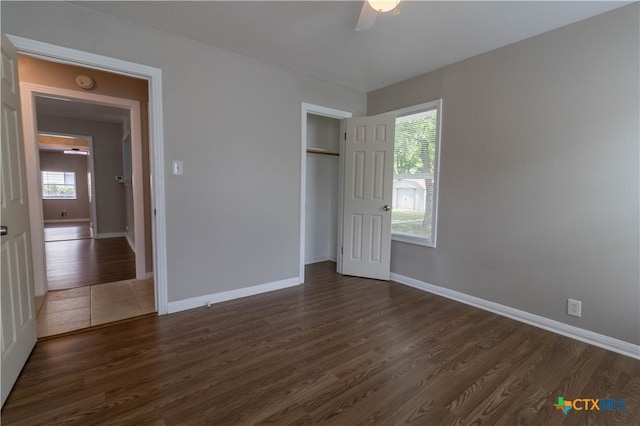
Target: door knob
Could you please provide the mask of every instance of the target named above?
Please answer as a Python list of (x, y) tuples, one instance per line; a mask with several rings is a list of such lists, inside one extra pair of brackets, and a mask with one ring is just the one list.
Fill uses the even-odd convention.
[(8, 233), (8, 227), (6, 226), (0, 226), (0, 235), (3, 236), (7, 235)]
[(388, 205), (384, 205), (383, 208), (384, 211), (390, 211), (391, 209), (392, 208)]

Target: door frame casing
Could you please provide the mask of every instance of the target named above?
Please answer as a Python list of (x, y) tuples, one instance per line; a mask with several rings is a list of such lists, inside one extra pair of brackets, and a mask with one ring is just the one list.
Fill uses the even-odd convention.
[[(299, 282), (304, 284), (306, 232), (306, 177), (307, 141), (307, 114), (313, 114), (341, 120), (341, 135), (344, 131), (344, 119), (352, 117), (352, 113), (347, 111), (340, 110), (303, 102), (301, 106), (301, 175), (300, 179), (301, 185), (300, 231), (300, 245)], [(343, 173), (344, 169), (343, 156), (339, 156), (338, 223), (338, 235), (337, 242), (338, 248), (336, 253), (337, 259), (337, 272), (342, 273), (342, 254), (340, 249), (342, 242), (342, 230), (343, 220), (342, 209)], [(343, 151), (344, 140), (340, 137), (340, 152)]]
[(158, 314), (167, 314), (168, 310), (166, 231), (165, 188), (164, 155), (162, 89), (162, 71), (158, 68), (91, 53), (7, 34), (19, 54), (24, 54), (55, 62), (85, 67), (137, 78), (142, 78), (148, 81), (149, 91), (149, 137), (151, 189), (152, 229), (152, 240), (153, 260), (156, 306)]
[[(40, 96), (46, 96), (51, 95), (60, 98), (124, 109), (128, 109), (132, 143), (133, 199), (134, 218), (136, 279), (143, 280), (146, 276), (146, 248), (144, 207), (142, 159), (141, 107), (140, 101), (65, 89), (37, 84), (21, 82), (20, 87), (21, 95), (28, 193), (30, 206), (35, 206), (36, 210), (30, 209), (32, 247), (44, 246), (44, 237), (42, 211), (42, 198), (40, 193), (39, 158), (39, 148), (37, 138), (39, 132), (37, 127), (35, 97)], [(35, 285), (37, 290), (46, 289), (46, 265), (46, 260), (37, 258), (44, 253), (44, 247), (42, 251), (34, 249), (34, 275), (38, 278)], [(47, 292), (36, 291), (36, 294), (41, 295)]]

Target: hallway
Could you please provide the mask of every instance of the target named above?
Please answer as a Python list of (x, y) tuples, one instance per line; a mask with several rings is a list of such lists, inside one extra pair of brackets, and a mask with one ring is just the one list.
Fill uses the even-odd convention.
[(64, 223), (45, 224), (45, 241), (48, 290), (59, 290), (131, 279), (135, 279), (135, 255), (125, 237), (97, 239), (92, 239), (92, 231), (88, 222), (70, 222)]
[(37, 320), (38, 338), (47, 337), (155, 313), (154, 279), (135, 280), (135, 255), (125, 237), (93, 239), (93, 232), (88, 222), (66, 222), (64, 223), (47, 223), (44, 228), (47, 269), (48, 291), (38, 311)]

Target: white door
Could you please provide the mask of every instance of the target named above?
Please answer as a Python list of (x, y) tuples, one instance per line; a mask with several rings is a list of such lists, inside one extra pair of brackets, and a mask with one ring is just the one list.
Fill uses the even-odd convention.
[(390, 275), (391, 217), (395, 116), (391, 115), (351, 118), (346, 120), (345, 164), (344, 168), (343, 241), (342, 274), (388, 280)]
[(6, 36), (2, 33), (1, 54), (1, 96), (2, 102), (1, 115), (1, 214), (0, 218), (2, 226), (7, 228), (7, 234), (1, 236), (1, 305), (1, 398), (4, 403), (19, 374), (36, 342), (36, 330), (32, 267), (24, 153), (17, 68), (16, 50)]

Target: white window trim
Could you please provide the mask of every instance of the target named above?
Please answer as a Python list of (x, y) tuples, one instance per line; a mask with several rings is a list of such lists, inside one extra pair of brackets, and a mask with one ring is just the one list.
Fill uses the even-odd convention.
[(392, 232), (392, 238), (391, 236), (392, 241), (397, 241), (417, 245), (428, 247), (435, 248), (435, 244), (431, 242), (431, 240), (427, 238), (423, 238), (412, 235), (406, 235)]
[(436, 109), (437, 110), (436, 121), (436, 136), (437, 140), (435, 152), (434, 173), (435, 182), (434, 191), (434, 201), (432, 219), (432, 239), (417, 237), (417, 236), (395, 233), (392, 232), (391, 240), (417, 245), (434, 248), (436, 247), (437, 235), (438, 202), (439, 194), (439, 181), (441, 134), (442, 106), (442, 99), (437, 100), (399, 109), (388, 112), (396, 114), (396, 118)]

